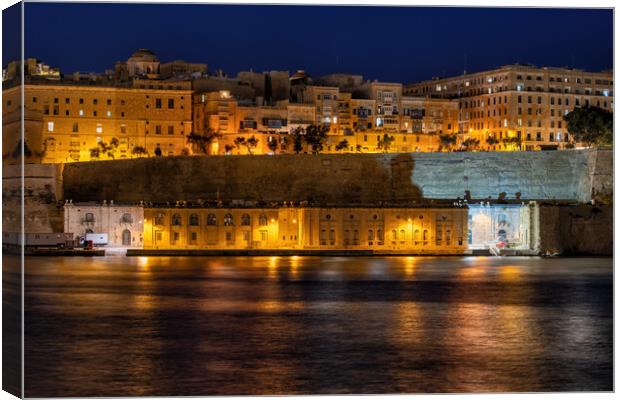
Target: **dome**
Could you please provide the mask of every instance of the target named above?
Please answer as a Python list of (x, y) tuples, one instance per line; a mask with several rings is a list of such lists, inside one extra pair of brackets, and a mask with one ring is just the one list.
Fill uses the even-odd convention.
[(134, 52), (130, 58), (131, 59), (137, 59), (141, 61), (158, 61), (158, 60), (155, 54), (151, 51), (147, 49), (140, 49), (135, 52)]

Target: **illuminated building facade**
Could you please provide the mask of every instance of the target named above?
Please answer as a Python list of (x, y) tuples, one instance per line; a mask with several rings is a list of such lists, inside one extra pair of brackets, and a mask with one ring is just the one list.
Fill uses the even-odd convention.
[(468, 139), (478, 139), (480, 149), (497, 150), (538, 150), (547, 148), (564, 149), (571, 142), (563, 116), (577, 107), (591, 105), (613, 111), (613, 75), (612, 71), (596, 72), (587, 72), (582, 70), (562, 68), (539, 68), (523, 65), (509, 65), (497, 69), (442, 79), (435, 79), (405, 86), (404, 93), (408, 95), (434, 98), (451, 99), (458, 103), (458, 130), (460, 143)]
[(325, 208), (291, 207), (269, 208), (176, 208), (145, 208), (144, 213), (145, 218), (144, 247), (156, 249), (369, 249), (453, 254), (461, 254), (467, 247), (467, 208)]
[(115, 247), (143, 248), (144, 208), (140, 205), (117, 205), (112, 202), (108, 203), (104, 200), (103, 204), (97, 203), (77, 203), (67, 202), (64, 206), (64, 233), (71, 233), (76, 243), (83, 242), (87, 234), (98, 233), (107, 234), (107, 245)]
[[(26, 83), (24, 87), (24, 101), (25, 113), (35, 121), (25, 131), (25, 143), (32, 153), (29, 162), (57, 163), (128, 158), (139, 156), (168, 155), (181, 155), (187, 145), (186, 135), (192, 132), (191, 103), (192, 94), (189, 82), (158, 82), (134, 80), (132, 87), (98, 86), (44, 82)], [(20, 86), (15, 86), (3, 92), (4, 100), (8, 107), (3, 107), (3, 114), (14, 112), (20, 96)], [(19, 129), (6, 131), (3, 137), (4, 152), (15, 147), (20, 142)]]

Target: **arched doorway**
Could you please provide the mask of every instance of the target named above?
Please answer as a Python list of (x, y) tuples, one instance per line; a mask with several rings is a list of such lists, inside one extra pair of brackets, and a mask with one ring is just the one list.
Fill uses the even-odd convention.
[(131, 233), (128, 229), (124, 229), (122, 233), (122, 245), (125, 246), (130, 246), (131, 244)]

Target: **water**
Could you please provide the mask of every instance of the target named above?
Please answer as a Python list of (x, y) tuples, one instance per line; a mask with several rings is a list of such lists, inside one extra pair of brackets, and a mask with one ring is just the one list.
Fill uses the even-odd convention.
[(148, 258), (107, 257), (103, 258), (27, 258), (26, 290), (25, 389), (28, 397), (69, 396), (208, 395), (272, 394), (490, 392), (537, 391), (612, 391), (612, 260), (603, 258), (571, 259), (440, 257), (332, 258), (328, 257)]

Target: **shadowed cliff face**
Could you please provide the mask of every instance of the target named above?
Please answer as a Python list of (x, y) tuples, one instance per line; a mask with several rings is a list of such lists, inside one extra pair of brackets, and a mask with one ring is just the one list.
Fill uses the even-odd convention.
[(99, 201), (104, 199), (127, 202), (147, 201), (158, 202), (209, 200), (239, 200), (272, 202), (295, 201), (308, 201), (326, 204), (347, 204), (358, 205), (384, 203), (403, 204), (421, 200), (422, 194), (420, 188), (413, 184), (412, 178), (415, 162), (409, 153), (377, 156), (357, 155), (336, 157), (331, 155), (296, 155), (217, 157), (175, 157), (114, 161), (103, 163), (79, 163), (66, 165), (64, 172), (64, 198), (76, 201)]

